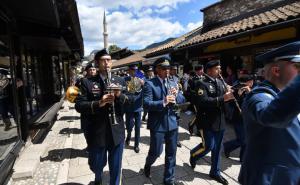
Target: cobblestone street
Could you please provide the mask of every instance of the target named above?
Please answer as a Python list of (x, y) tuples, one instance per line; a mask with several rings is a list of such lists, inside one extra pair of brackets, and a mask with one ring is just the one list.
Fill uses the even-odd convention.
[[(80, 122), (79, 115), (75, 110), (72, 103), (64, 102), (64, 108), (59, 111), (58, 118), (42, 144), (47, 148), (40, 158), (40, 162), (32, 177), (34, 178), (20, 179), (11, 179), (8, 184), (15, 185), (35, 185), (74, 184), (93, 184), (94, 176), (90, 170), (88, 164), (85, 139), (80, 129)], [(202, 185), (219, 184), (207, 175), (210, 169), (210, 154), (198, 162), (196, 167), (193, 171), (189, 164), (189, 157), (190, 149), (201, 142), (200, 137), (194, 136), (190, 137), (187, 129), (187, 124), (191, 116), (182, 113), (182, 120), (179, 131), (179, 138), (182, 144), (182, 148), (178, 148), (177, 153), (177, 158), (176, 177), (182, 184), (193, 185)], [(146, 124), (142, 123), (141, 136), (140, 153), (136, 154), (133, 149), (133, 137), (130, 146), (125, 149), (123, 157), (122, 185), (161, 184), (163, 180), (164, 160), (164, 153), (155, 163), (151, 169), (152, 178), (150, 180), (143, 175), (143, 168), (148, 150), (149, 146), (149, 132), (146, 128)], [(226, 159), (223, 154), (221, 167), (224, 175), (228, 180), (230, 185), (238, 184), (237, 179), (240, 167), (237, 155), (239, 151), (232, 152), (233, 157)], [(108, 167), (106, 165), (104, 175), (104, 185), (108, 184), (109, 177), (108, 172)], [(225, 135), (225, 141), (233, 137), (232, 129), (227, 129)], [(22, 152), (17, 160), (22, 160)]]

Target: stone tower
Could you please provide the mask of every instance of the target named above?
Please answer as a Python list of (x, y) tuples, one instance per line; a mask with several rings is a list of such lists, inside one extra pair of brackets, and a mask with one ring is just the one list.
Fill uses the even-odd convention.
[(108, 48), (108, 35), (107, 28), (106, 15), (104, 10), (103, 25), (103, 30), (104, 44), (104, 48)]

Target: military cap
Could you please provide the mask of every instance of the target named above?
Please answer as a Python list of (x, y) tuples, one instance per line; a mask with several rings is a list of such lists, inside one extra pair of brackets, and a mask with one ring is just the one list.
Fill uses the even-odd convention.
[(109, 51), (105, 48), (99, 51), (95, 54), (94, 60), (97, 61), (103, 56), (109, 55)]
[(89, 70), (91, 68), (96, 68), (96, 66), (94, 62), (89, 62), (85, 68), (85, 71)]
[(282, 46), (267, 52), (256, 57), (256, 61), (261, 62), (265, 65), (269, 63), (275, 62), (281, 60), (285, 60), (293, 62), (300, 62), (300, 41), (295, 42), (291, 43), (290, 43), (286, 45)]
[(153, 67), (151, 66), (149, 66), (146, 71), (153, 71)]
[(132, 70), (137, 70), (138, 68), (138, 66), (136, 64), (132, 64), (127, 67)]
[(177, 65), (171, 65), (171, 69), (176, 70), (177, 70)]
[(239, 81), (244, 82), (246, 82), (253, 79), (253, 76), (250, 74), (248, 70), (243, 69), (239, 71)]
[(199, 65), (195, 66), (195, 71), (202, 70), (203, 69), (203, 65)]
[(212, 68), (213, 67), (221, 65), (220, 64), (220, 60), (212, 60), (208, 62), (205, 67), (206, 67), (206, 69)]
[(170, 58), (166, 57), (161, 57), (159, 58), (154, 62), (154, 66), (168, 67), (169, 69), (170, 65)]

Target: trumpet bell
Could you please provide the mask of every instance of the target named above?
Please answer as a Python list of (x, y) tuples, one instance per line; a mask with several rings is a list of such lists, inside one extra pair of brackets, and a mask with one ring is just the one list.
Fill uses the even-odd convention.
[(76, 86), (72, 86), (68, 87), (68, 88), (66, 92), (66, 98), (69, 102), (74, 103), (80, 92), (79, 88)]
[(142, 90), (142, 83), (138, 77), (133, 77), (135, 78), (131, 78), (131, 80), (127, 82), (127, 91), (131, 94), (140, 93)]

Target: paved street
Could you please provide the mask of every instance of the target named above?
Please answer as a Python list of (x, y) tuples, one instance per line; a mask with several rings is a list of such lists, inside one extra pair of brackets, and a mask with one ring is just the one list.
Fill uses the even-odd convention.
[[(58, 119), (53, 126), (51, 130), (41, 145), (46, 145), (46, 150), (40, 158), (40, 162), (32, 178), (14, 180), (10, 180), (9, 184), (16, 185), (20, 185), (24, 184), (29, 185), (51, 185), (58, 184), (65, 185), (69, 184), (80, 185), (93, 184), (94, 177), (93, 173), (89, 169), (86, 150), (86, 144), (82, 133), (80, 129), (80, 122), (79, 115), (75, 110), (72, 103), (64, 102), (64, 108), (59, 111)], [(219, 184), (207, 175), (210, 169), (210, 154), (198, 162), (196, 167), (193, 171), (189, 165), (189, 153), (192, 148), (202, 140), (196, 136), (190, 136), (186, 128), (191, 117), (183, 113), (181, 126), (179, 130), (180, 140), (183, 146), (177, 150), (177, 158), (176, 177), (182, 184), (193, 185), (204, 185)], [(143, 168), (148, 150), (149, 146), (149, 132), (146, 128), (145, 122), (141, 129), (141, 138), (140, 153), (136, 154), (133, 150), (133, 137), (130, 146), (125, 149), (123, 157), (123, 168), (122, 185), (161, 184), (163, 180), (164, 158), (164, 154), (157, 160), (151, 170), (152, 178), (148, 179), (143, 174)], [(222, 153), (222, 168), (223, 174), (228, 180), (231, 185), (237, 184), (237, 178), (240, 167), (237, 156), (239, 151), (235, 151), (230, 159), (226, 159)], [(225, 141), (233, 137), (232, 129), (227, 129), (225, 136)], [(104, 184), (108, 184), (108, 167), (106, 166), (104, 174)], [(21, 155), (18, 160), (22, 159), (22, 153)]]

